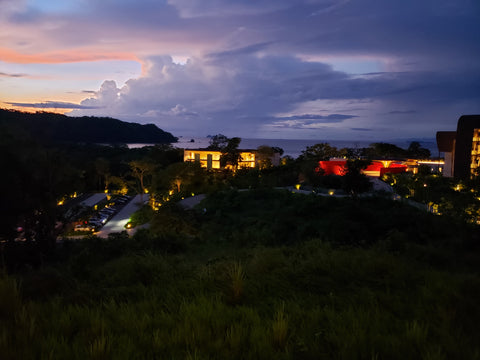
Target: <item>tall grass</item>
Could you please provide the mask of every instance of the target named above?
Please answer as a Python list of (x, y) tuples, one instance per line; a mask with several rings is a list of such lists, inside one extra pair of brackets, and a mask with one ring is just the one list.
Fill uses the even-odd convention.
[[(154, 233), (145, 239), (89, 240), (72, 251), (70, 260), (56, 264), (54, 269), (40, 269), (34, 274), (40, 279), (62, 274), (62, 285), (49, 292), (51, 282), (42, 281), (33, 286), (31, 281), (20, 281), (8, 276), (0, 276), (0, 359), (239, 359), (478, 359), (480, 285), (479, 274), (466, 265), (454, 267), (458, 251), (440, 244), (436, 250), (449, 261), (448, 271), (430, 258), (432, 245), (424, 245), (401, 234), (411, 234), (408, 216), (401, 217), (402, 233), (391, 232), (387, 243), (376, 246), (363, 246), (327, 241), (334, 231), (321, 223), (327, 209), (313, 198), (298, 204), (298, 198), (280, 197), (286, 207), (291, 207), (293, 217), (308, 213), (303, 223), (300, 237), (285, 230), (280, 242), (278, 237), (247, 239), (258, 227), (261, 234), (268, 232), (268, 221), (259, 214), (262, 201), (268, 201), (269, 194), (256, 193), (258, 218), (236, 219), (228, 210), (229, 203), (221, 208), (226, 218), (213, 211), (198, 215), (209, 227), (198, 226), (199, 238), (190, 241), (184, 252), (169, 252), (150, 243), (159, 240)], [(241, 227), (245, 220), (251, 224), (251, 229), (235, 236), (232, 222)], [(230, 200), (239, 212), (253, 204), (235, 202), (235, 194)], [(207, 237), (217, 225), (222, 236)], [(317, 238), (308, 238), (319, 229), (326, 232)], [(315, 219), (309, 222), (310, 211), (314, 212)], [(336, 199), (329, 199), (330, 207), (335, 205)], [(276, 231), (283, 229), (277, 220)], [(343, 211), (352, 211), (344, 204)], [(151, 244), (141, 249), (141, 243)], [(115, 250), (117, 244), (126, 246)]]
[(285, 305), (283, 302), (280, 307), (276, 310), (272, 325), (272, 340), (275, 348), (285, 350), (286, 348), (288, 337), (288, 317), (285, 313)]
[(230, 299), (229, 299), (232, 304), (236, 304), (240, 303), (244, 294), (244, 290), (246, 275), (243, 267), (240, 262), (237, 261), (230, 265), (227, 271), (230, 284)]
[(22, 304), (18, 282), (13, 278), (7, 276), (7, 275), (0, 273), (0, 319), (4, 321), (11, 321), (21, 308)]

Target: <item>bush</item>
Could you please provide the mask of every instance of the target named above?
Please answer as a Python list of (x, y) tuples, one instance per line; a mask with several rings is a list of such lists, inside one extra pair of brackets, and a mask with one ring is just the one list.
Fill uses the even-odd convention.
[(148, 223), (152, 218), (154, 214), (154, 211), (151, 207), (147, 205), (143, 205), (140, 209), (133, 213), (130, 219), (130, 224), (131, 222), (132, 227), (134, 227)]

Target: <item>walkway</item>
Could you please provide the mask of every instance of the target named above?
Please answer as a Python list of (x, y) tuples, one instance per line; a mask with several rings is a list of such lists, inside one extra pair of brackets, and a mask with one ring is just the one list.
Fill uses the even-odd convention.
[(191, 209), (203, 200), (206, 196), (205, 194), (202, 194), (191, 197), (189, 197), (179, 201), (178, 203), (182, 208), (187, 209)]

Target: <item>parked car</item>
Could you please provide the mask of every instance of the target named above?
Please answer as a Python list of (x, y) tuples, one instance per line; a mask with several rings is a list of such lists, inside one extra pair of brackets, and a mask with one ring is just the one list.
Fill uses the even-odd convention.
[(114, 213), (115, 213), (116, 210), (115, 209), (107, 208), (102, 210), (98, 213), (103, 214), (110, 214), (110, 215)]
[(89, 225), (96, 231), (100, 229), (103, 225), (101, 222), (95, 221), (89, 221)]
[(74, 231), (94, 231), (95, 228), (92, 225), (88, 224), (80, 224), (75, 226)]

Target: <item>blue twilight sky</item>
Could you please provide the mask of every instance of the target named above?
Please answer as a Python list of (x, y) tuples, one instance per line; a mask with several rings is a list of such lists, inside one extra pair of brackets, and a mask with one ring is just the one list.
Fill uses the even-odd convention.
[(30, 110), (49, 110), (75, 115), (111, 116), (122, 120), (154, 124), (178, 136), (202, 136), (219, 133), (231, 136), (269, 138), (382, 140), (412, 137), (434, 137), (437, 130), (454, 130), (459, 115), (480, 113), (480, 0), (466, 0), (195, 0), (0, 0), (0, 107)]

